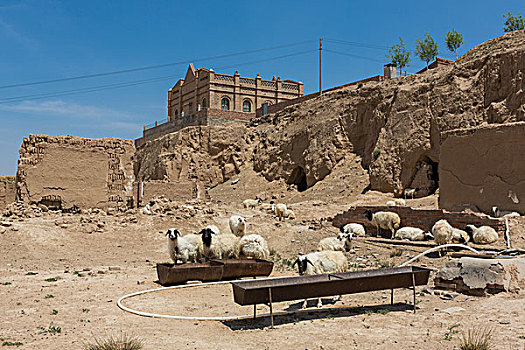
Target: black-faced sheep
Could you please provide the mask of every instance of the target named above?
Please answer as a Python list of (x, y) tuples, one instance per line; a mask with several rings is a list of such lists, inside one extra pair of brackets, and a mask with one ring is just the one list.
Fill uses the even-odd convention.
[(489, 226), (482, 226), (478, 228), (473, 225), (466, 225), (466, 231), (473, 242), (477, 244), (488, 244), (496, 242), (498, 239), (498, 234), (495, 229)]
[(240, 237), (244, 235), (246, 231), (246, 222), (244, 217), (236, 215), (234, 215), (230, 217), (229, 222), (229, 226), (232, 233), (236, 236)]
[(496, 206), (492, 206), (492, 211), (494, 215), (494, 217), (498, 218), (503, 217), (518, 217), (522, 215), (520, 213), (515, 211), (501, 210)]
[(201, 238), (197, 235), (193, 234), (188, 234), (184, 236), (180, 236), (179, 231), (173, 228), (169, 228), (166, 234), (168, 238), (168, 246), (170, 258), (176, 263), (180, 260), (184, 263), (189, 261), (194, 262), (198, 262), (201, 258), (203, 250), (203, 246)]
[(377, 232), (377, 236), (379, 236), (380, 230), (381, 228), (391, 230), (391, 238), (393, 239), (395, 234), (395, 230), (399, 228), (401, 220), (398, 214), (393, 212), (382, 212), (382, 211), (374, 213), (373, 214), (371, 210), (367, 209), (364, 213), (374, 226), (376, 226)]
[(231, 258), (236, 259), (239, 257), (238, 247), (239, 238), (232, 234), (224, 234), (216, 235), (209, 229), (203, 229), (200, 233), (203, 246), (203, 256), (209, 259), (227, 259)]
[[(318, 251), (320, 252), (315, 252), (304, 255), (299, 255), (293, 265), (297, 264), (299, 275), (314, 275), (319, 274), (343, 272), (347, 270), (348, 262), (346, 257), (343, 252), (337, 251)], [(322, 305), (321, 299), (319, 298), (317, 303), (317, 307), (321, 307)], [(301, 308), (306, 308), (307, 300), (305, 299)], [(334, 297), (334, 302), (342, 297)]]

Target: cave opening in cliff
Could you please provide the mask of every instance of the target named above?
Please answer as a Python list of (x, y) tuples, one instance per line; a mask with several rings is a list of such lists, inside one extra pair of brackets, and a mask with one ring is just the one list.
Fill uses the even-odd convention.
[(308, 187), (307, 183), (306, 174), (304, 170), (301, 166), (299, 166), (293, 170), (288, 182), (289, 184), (293, 184), (297, 186), (297, 191), (301, 192), (305, 191)]

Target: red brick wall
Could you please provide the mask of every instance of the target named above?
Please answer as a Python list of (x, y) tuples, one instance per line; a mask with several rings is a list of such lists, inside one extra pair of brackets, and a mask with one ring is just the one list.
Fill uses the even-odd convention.
[[(460, 229), (464, 229), (468, 223), (478, 226), (492, 226), (502, 236), (505, 230), (505, 224), (503, 220), (491, 218), (487, 216), (478, 214), (461, 212), (450, 212), (442, 210), (434, 210), (414, 209), (410, 207), (376, 206), (357, 206), (335, 216), (332, 223), (336, 227), (340, 227), (350, 222), (364, 224), (367, 230), (375, 235), (376, 229), (364, 215), (364, 210), (369, 209), (373, 212), (386, 211), (396, 212), (401, 217), (401, 227), (407, 226), (420, 228), (426, 231), (430, 231), (435, 222), (441, 219), (446, 219), (452, 226)], [(385, 230), (380, 231), (386, 234)]]

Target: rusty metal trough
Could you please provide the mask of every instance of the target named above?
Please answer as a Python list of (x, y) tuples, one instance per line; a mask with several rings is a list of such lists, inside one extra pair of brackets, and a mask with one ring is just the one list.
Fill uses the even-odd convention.
[(184, 283), (190, 280), (211, 281), (225, 280), (244, 277), (269, 276), (274, 266), (272, 262), (260, 259), (218, 259), (202, 263), (168, 264), (157, 264), (157, 273), (160, 284), (165, 285)]
[(412, 266), (396, 268), (369, 270), (305, 276), (287, 277), (263, 280), (236, 281), (231, 283), (233, 287), (234, 301), (241, 305), (254, 305), (254, 319), (256, 304), (268, 304), (270, 308), (271, 323), (273, 328), (273, 317), (272, 302), (278, 302), (356, 293), (391, 289), (391, 301), (393, 305), (393, 289), (413, 287), (414, 313), (416, 309), (415, 298), (415, 285), (427, 285), (429, 277), (430, 269)]

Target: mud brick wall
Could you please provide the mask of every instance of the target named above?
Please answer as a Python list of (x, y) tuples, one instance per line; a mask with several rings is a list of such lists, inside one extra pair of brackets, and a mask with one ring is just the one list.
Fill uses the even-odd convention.
[(8, 205), (15, 201), (16, 197), (16, 182), (14, 176), (0, 176), (0, 209), (4, 208)]
[(132, 184), (134, 179), (132, 158), (134, 154), (134, 147), (132, 141), (113, 138), (91, 139), (69, 136), (30, 135), (24, 139), (19, 151), (20, 155), (17, 174), (17, 188), (19, 200), (30, 203), (41, 203), (49, 207), (67, 210), (74, 207), (83, 208), (117, 208), (125, 207), (133, 202)]
[[(356, 206), (334, 217), (332, 222), (335, 227), (340, 227), (348, 223), (360, 223), (365, 225), (367, 232), (371, 233), (375, 235), (376, 229), (364, 215), (364, 210), (369, 209), (373, 212), (384, 211), (396, 212), (401, 217), (401, 227), (407, 226), (420, 228), (426, 231), (430, 231), (435, 222), (441, 219), (445, 219), (454, 227), (464, 229), (467, 224), (472, 224), (478, 226), (484, 225), (493, 227), (502, 237), (505, 231), (505, 224), (503, 220), (491, 218), (485, 215), (472, 213), (460, 212), (450, 212), (443, 210), (436, 210), (414, 209), (410, 207), (376, 206)], [(391, 238), (385, 230), (380, 231), (386, 237)]]

